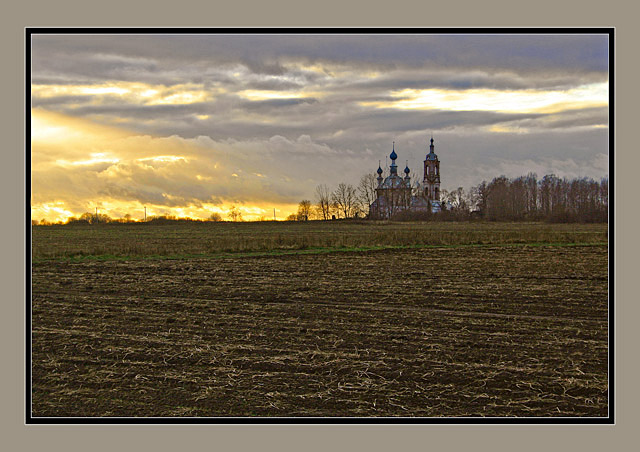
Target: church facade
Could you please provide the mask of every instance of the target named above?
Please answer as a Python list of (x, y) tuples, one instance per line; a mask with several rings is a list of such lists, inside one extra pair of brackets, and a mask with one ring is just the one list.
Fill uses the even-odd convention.
[(383, 177), (383, 171), (379, 164), (377, 172), (377, 179), (376, 198), (369, 208), (369, 217), (375, 219), (387, 219), (399, 212), (408, 210), (418, 212), (430, 211), (434, 213), (441, 211), (440, 192), (440, 161), (434, 151), (434, 141), (431, 137), (430, 146), (430, 151), (426, 156), (424, 163), (424, 171), (423, 180), (412, 186), (410, 174), (410, 170), (407, 165), (404, 170), (404, 176), (399, 176), (396, 161), (398, 157), (395, 151), (395, 142), (390, 155), (391, 163), (388, 176)]

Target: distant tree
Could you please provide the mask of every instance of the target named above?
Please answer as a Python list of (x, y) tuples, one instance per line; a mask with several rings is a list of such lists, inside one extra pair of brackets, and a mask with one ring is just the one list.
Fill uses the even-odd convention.
[(598, 198), (598, 204), (600, 207), (600, 217), (601, 221), (608, 221), (608, 186), (609, 186), (608, 182), (608, 178), (603, 178), (600, 183)]
[(451, 206), (451, 211), (452, 219), (458, 220), (462, 220), (466, 219), (469, 213), (469, 208), (470, 202), (469, 197), (462, 187), (458, 187), (456, 190), (450, 191), (442, 190), (441, 194), (441, 198), (444, 203), (449, 203)]
[(240, 211), (235, 205), (232, 205), (229, 211), (228, 216), (233, 222), (243, 221), (241, 212)]
[(526, 194), (526, 215), (531, 219), (535, 219), (538, 214), (538, 198), (537, 181), (537, 177), (536, 173), (529, 173), (524, 179), (525, 190)]
[(222, 217), (219, 213), (215, 212), (212, 212), (208, 218), (208, 221), (217, 222), (218, 222), (222, 221)]
[[(83, 214), (82, 216), (78, 218), (74, 217), (69, 217), (67, 220), (67, 224), (90, 224), (90, 214)], [(88, 217), (85, 215), (89, 215)]]
[(471, 209), (475, 211), (480, 212), (483, 217), (486, 213), (487, 203), (487, 185), (485, 180), (482, 183), (478, 185), (471, 188), (470, 193), (470, 199)]
[(442, 202), (443, 203), (450, 201), (449, 197), (450, 195), (449, 191), (445, 189), (442, 189), (440, 192), (440, 199)]
[(310, 200), (303, 200), (299, 203), (297, 215), (297, 220), (300, 221), (306, 221), (310, 218), (312, 205)]
[(294, 213), (287, 216), (286, 221), (297, 221), (298, 219), (298, 218), (297, 214)]
[(312, 217), (315, 219), (322, 220), (326, 220), (325, 216), (322, 210), (318, 204), (314, 204), (312, 208)]
[(316, 187), (316, 194), (317, 202), (316, 207), (319, 217), (324, 220), (327, 220), (331, 218), (331, 192), (326, 185), (323, 184)]
[(357, 197), (359, 210), (363, 217), (369, 214), (369, 208), (376, 198), (376, 190), (378, 183), (376, 178), (373, 174), (369, 173), (362, 176), (357, 188), (358, 193)]
[(95, 214), (88, 212), (84, 212), (80, 217), (80, 221), (87, 222), (85, 223), (92, 224), (95, 220)]
[(502, 175), (493, 179), (487, 187), (487, 205), (486, 214), (488, 219), (497, 221), (511, 219), (512, 210), (511, 208), (509, 188), (511, 184), (510, 181), (506, 176)]
[(340, 183), (337, 188), (332, 194), (331, 198), (333, 203), (336, 207), (340, 214), (342, 214), (344, 218), (352, 218), (355, 212), (357, 201), (357, 193), (353, 186), (344, 183)]

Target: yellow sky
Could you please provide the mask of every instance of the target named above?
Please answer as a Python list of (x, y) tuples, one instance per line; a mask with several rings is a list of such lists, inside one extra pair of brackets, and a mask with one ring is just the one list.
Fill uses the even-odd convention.
[[(206, 184), (214, 180), (216, 176), (199, 174), (199, 160), (203, 150), (188, 141), (177, 140), (172, 143), (157, 137), (135, 135), (131, 132), (117, 127), (99, 125), (89, 121), (39, 109), (32, 109), (32, 197), (31, 210), (33, 219), (53, 222), (66, 221), (69, 217), (78, 216), (85, 212), (98, 212), (118, 219), (129, 213), (134, 220), (143, 220), (145, 206), (147, 217), (165, 215), (203, 219), (207, 218), (213, 213), (219, 213), (224, 220), (233, 205), (240, 211), (244, 220), (273, 219), (275, 209), (276, 218), (282, 220), (297, 210), (297, 204), (277, 202), (239, 202), (233, 199), (222, 199), (219, 203), (201, 202), (177, 206), (136, 200), (125, 200), (106, 194), (96, 194), (90, 190), (74, 193), (76, 199), (69, 203), (69, 193), (55, 197), (56, 186), (49, 186), (49, 192), (45, 197), (39, 191), (42, 180), (46, 180), (48, 175), (66, 171), (70, 175), (81, 172), (90, 185), (93, 178), (97, 184), (109, 185), (110, 179), (121, 180), (127, 177), (128, 171), (151, 172), (155, 178), (159, 175), (171, 180), (173, 174), (181, 174), (183, 183)], [(171, 202), (175, 195), (161, 192), (162, 199)], [(219, 165), (215, 164), (210, 167), (215, 171)], [(236, 173), (228, 177), (237, 177)]]

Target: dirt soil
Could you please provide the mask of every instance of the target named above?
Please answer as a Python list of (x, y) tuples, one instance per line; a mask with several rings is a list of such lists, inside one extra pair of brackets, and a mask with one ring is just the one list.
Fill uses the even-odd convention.
[(606, 246), (489, 247), (485, 248), (453, 248), (208, 259), (65, 262), (41, 262), (33, 264), (32, 339), (32, 416), (469, 416), (608, 416), (608, 283)]

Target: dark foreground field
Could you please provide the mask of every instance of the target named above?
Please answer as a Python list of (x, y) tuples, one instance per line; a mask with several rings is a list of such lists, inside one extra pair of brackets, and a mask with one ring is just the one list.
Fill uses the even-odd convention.
[[(36, 228), (34, 235), (32, 322), (32, 415), (37, 416), (608, 416), (607, 333), (607, 261), (606, 226), (532, 226), (522, 229), (521, 225), (477, 226), (502, 231), (492, 239), (494, 244), (477, 244), (472, 225), (450, 225), (459, 245), (435, 247), (277, 255), (244, 255), (222, 254), (178, 259), (120, 254), (107, 247), (102, 259), (77, 259), (57, 250), (78, 247), (78, 238), (101, 231)], [(110, 245), (143, 249), (150, 245), (139, 236), (136, 243), (125, 233)], [(551, 237), (546, 245), (528, 234), (540, 227)], [(429, 225), (413, 225), (415, 237), (432, 235)], [(173, 256), (181, 240), (167, 238)], [(35, 253), (48, 241), (54, 251)], [(295, 234), (303, 225), (276, 233)], [(234, 226), (241, 234), (254, 226)], [(212, 241), (220, 230), (208, 229)], [(206, 240), (207, 230), (200, 230), (200, 240)], [(146, 229), (148, 236), (156, 237), (156, 230)], [(174, 238), (185, 232), (176, 227)]]

